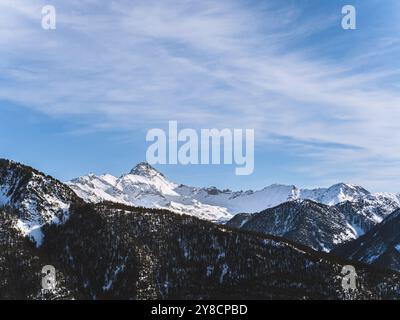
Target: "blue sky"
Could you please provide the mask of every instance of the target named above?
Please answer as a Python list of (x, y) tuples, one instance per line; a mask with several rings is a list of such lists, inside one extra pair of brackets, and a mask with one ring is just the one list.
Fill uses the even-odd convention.
[[(400, 191), (400, 75), (400, 2), (396, 0), (330, 1), (314, 0), (246, 1), (235, 0), (225, 1), (139, 1), (117, 0), (113, 1), (73, 0), (66, 1), (2, 0), (0, 6), (0, 155), (37, 167), (63, 181), (89, 172), (121, 174), (145, 159), (147, 129), (166, 128), (169, 120), (177, 120), (180, 128), (255, 128), (255, 173), (250, 176), (234, 176), (234, 167), (223, 165), (176, 166), (156, 166), (173, 180), (193, 185), (211, 185), (236, 189), (259, 188), (272, 183), (294, 184), (304, 187), (326, 186), (341, 181), (360, 184), (373, 191)], [(41, 8), (48, 3), (57, 8), (57, 30), (48, 31), (41, 29)], [(350, 3), (357, 8), (357, 30), (342, 30), (341, 25), (341, 7)]]

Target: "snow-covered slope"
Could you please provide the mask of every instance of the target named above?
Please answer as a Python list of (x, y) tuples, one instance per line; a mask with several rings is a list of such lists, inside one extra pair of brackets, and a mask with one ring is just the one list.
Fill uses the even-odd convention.
[(151, 208), (166, 208), (178, 213), (194, 215), (200, 218), (215, 221), (225, 221), (231, 218), (232, 214), (226, 208), (201, 202), (197, 198), (193, 196), (197, 193), (197, 189), (178, 185), (166, 179), (164, 175), (159, 172), (146, 163), (140, 163), (133, 169), (129, 173), (117, 178), (108, 174), (98, 176), (91, 174), (73, 180), (67, 183), (78, 195), (86, 201), (96, 203), (104, 200), (121, 203), (129, 205)]
[(305, 199), (309, 199), (323, 204), (330, 205), (335, 205), (342, 202), (347, 201), (353, 201), (359, 198), (363, 198), (371, 193), (359, 186), (348, 184), (343, 183), (339, 183), (327, 188), (319, 188), (310, 190), (306, 189), (302, 189), (300, 192), (300, 198)]
[(318, 250), (329, 251), (338, 245), (358, 238), (366, 233), (381, 222), (388, 214), (399, 208), (399, 202), (396, 196), (388, 194), (367, 194), (363, 197), (356, 198), (352, 201), (341, 202), (335, 205), (327, 205), (308, 200), (292, 200), (269, 209), (256, 213), (250, 214), (244, 213), (235, 215), (227, 224), (230, 226), (278, 236), (282, 236), (306, 245)]
[(17, 227), (23, 235), (26, 235), (34, 239), (39, 246), (42, 240), (42, 234), (41, 227), (46, 224), (57, 223), (65, 221), (68, 217), (70, 204), (78, 199), (74, 192), (68, 187), (62, 183), (34, 169), (9, 160), (0, 159), (0, 206), (9, 206), (15, 210), (17, 216)]
[(171, 182), (162, 174), (146, 163), (140, 163), (128, 173), (117, 178), (108, 174), (98, 176), (91, 174), (75, 179), (67, 183), (80, 197), (89, 202), (99, 202), (105, 200), (137, 206), (152, 208), (166, 208), (178, 213), (190, 214), (208, 220), (220, 222), (227, 221), (234, 215), (241, 212), (253, 212), (277, 205), (288, 200), (297, 198), (298, 189), (294, 186), (272, 185), (259, 191), (246, 191), (234, 192), (230, 190), (221, 191), (215, 188), (199, 188), (178, 184)]
[(334, 253), (345, 257), (352, 260), (356, 260), (375, 265), (384, 268), (392, 269), (400, 272), (400, 210), (396, 210), (379, 224), (377, 225), (364, 235), (356, 240), (335, 249)]
[(345, 214), (346, 218), (349, 223), (357, 232), (357, 237), (363, 235), (376, 225), (382, 222), (383, 219), (400, 207), (399, 196), (387, 193), (377, 193), (375, 194), (368, 194), (363, 197), (357, 198), (352, 201), (347, 201), (336, 204), (335, 207), (340, 211)]
[[(382, 221), (388, 215), (400, 207), (399, 196), (392, 194), (382, 193), (372, 194), (361, 187), (345, 184), (337, 184), (329, 188), (310, 190), (300, 190), (298, 198), (304, 200), (290, 201), (274, 208), (251, 214), (238, 214), (228, 221), (228, 225), (235, 227), (279, 236), (283, 236), (309, 246), (317, 250), (330, 251), (338, 245), (358, 238)], [(308, 202), (311, 198), (315, 203)]]
[(273, 208), (267, 209), (258, 213), (250, 214), (239, 214), (229, 221), (226, 225), (239, 228), (277, 236), (281, 236), (286, 238), (308, 246), (316, 250), (330, 252), (336, 245), (357, 238), (357, 233), (348, 222), (345, 215), (334, 206), (329, 206), (309, 200), (294, 200), (279, 205)]
[(228, 220), (238, 213), (252, 213), (261, 211), (291, 200), (302, 199), (307, 199), (327, 205), (335, 205), (346, 201), (355, 202), (361, 199), (369, 199), (364, 204), (363, 208), (368, 205), (373, 208), (379, 207), (379, 214), (376, 218), (381, 219), (394, 210), (400, 207), (400, 201), (397, 196), (389, 194), (379, 194), (375, 195), (370, 193), (362, 187), (342, 183), (334, 185), (328, 188), (308, 189), (300, 189), (295, 186), (274, 184), (257, 191), (243, 191), (219, 190), (215, 188), (198, 188), (174, 183), (170, 181), (162, 174), (146, 163), (140, 163), (134, 169), (118, 178), (108, 174), (98, 176), (91, 174), (73, 180), (67, 183), (80, 197), (89, 202), (98, 202), (106, 200), (137, 206), (142, 206), (152, 208), (166, 208), (175, 212), (189, 214), (205, 219), (218, 222), (223, 222)]

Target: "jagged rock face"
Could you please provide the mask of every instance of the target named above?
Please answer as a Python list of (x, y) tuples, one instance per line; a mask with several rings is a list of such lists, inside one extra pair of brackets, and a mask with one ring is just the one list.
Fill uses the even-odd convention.
[(339, 247), (332, 252), (337, 254), (352, 260), (360, 261), (374, 265), (378, 267), (395, 270), (400, 272), (400, 210), (396, 210), (379, 224), (375, 226), (368, 232), (364, 235), (356, 240)]
[(67, 186), (53, 178), (42, 173), (32, 168), (7, 160), (0, 159), (0, 205), (6, 205), (16, 209), (17, 219), (17, 227), (23, 234), (32, 237), (40, 245), (42, 238), (41, 227), (46, 224), (55, 223), (63, 223), (68, 217), (69, 213), (68, 209), (72, 202), (78, 201), (76, 194)]
[(311, 247), (316, 250), (329, 251), (338, 244), (356, 238), (356, 234), (347, 221), (344, 214), (334, 207), (321, 204), (308, 200), (297, 200), (284, 203), (274, 208), (272, 208), (250, 215), (246, 214), (238, 215), (226, 224), (230, 226), (283, 237)]
[(44, 244), (41, 248), (49, 257), (54, 265), (66, 275), (67, 282), (73, 286), (78, 298), (97, 299), (119, 298), (124, 299), (212, 299), (216, 298), (235, 299), (339, 299), (394, 298), (400, 295), (399, 275), (383, 271), (377, 272), (357, 264), (358, 289), (348, 295), (342, 290), (340, 273), (346, 261), (341, 261), (282, 239), (229, 228), (184, 215), (178, 215), (168, 211), (131, 207), (109, 203), (102, 204), (73, 207), (71, 217), (65, 225), (47, 227)]
[(163, 174), (156, 170), (149, 164), (146, 162), (142, 162), (138, 164), (130, 171), (130, 174), (135, 175), (142, 176), (150, 178), (157, 177), (159, 176), (165, 178)]

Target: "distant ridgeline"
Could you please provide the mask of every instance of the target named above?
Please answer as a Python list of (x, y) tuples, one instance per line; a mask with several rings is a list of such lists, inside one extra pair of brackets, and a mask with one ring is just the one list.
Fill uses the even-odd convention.
[[(336, 228), (343, 227), (337, 207), (320, 204), (313, 201), (293, 200), (279, 205), (267, 212), (276, 215), (275, 223), (276, 229), (270, 228), (268, 221), (256, 222), (264, 212), (246, 216), (247, 221), (266, 228), (257, 230), (241, 220), (238, 226), (216, 223), (197, 218), (192, 210), (189, 215), (167, 209), (136, 207), (127, 204), (100, 200), (95, 203), (81, 200), (68, 186), (31, 168), (13, 162), (2, 160), (0, 164), (0, 178), (3, 207), (0, 212), (0, 299), (231, 299), (398, 299), (400, 295), (400, 277), (398, 273), (383, 269), (376, 269), (362, 262), (351, 261), (320, 251), (316, 251), (300, 242), (307, 240), (316, 243), (302, 227), (309, 228), (308, 221), (320, 215), (333, 214), (328, 208), (333, 207), (337, 216), (332, 228), (326, 220), (310, 227), (318, 238), (329, 243), (329, 232), (337, 233)], [(167, 192), (174, 190), (175, 185), (160, 184), (171, 189), (153, 189), (149, 181), (168, 183), (161, 174), (153, 172), (152, 168), (142, 165), (124, 177), (126, 181), (147, 186), (146, 199), (155, 190)], [(342, 285), (342, 268), (349, 264), (355, 267), (357, 274), (357, 287), (353, 290), (345, 290)], [(48, 264), (55, 267), (56, 291), (43, 290), (41, 269)], [(280, 220), (297, 212), (301, 213), (298, 221), (293, 221), (291, 228), (297, 232), (283, 232), (283, 237), (266, 234), (267, 229), (278, 233)], [(232, 195), (232, 191), (214, 192), (210, 196)], [(237, 193), (243, 199), (252, 194)], [(110, 176), (107, 182), (111, 185), (114, 181)], [(206, 193), (207, 189), (197, 190)], [(301, 232), (307, 233), (301, 238)]]

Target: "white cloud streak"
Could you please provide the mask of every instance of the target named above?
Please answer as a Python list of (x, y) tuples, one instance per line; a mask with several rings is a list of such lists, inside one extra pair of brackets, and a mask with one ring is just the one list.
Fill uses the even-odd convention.
[[(206, 1), (110, 1), (99, 6), (95, 1), (53, 1), (58, 13), (57, 31), (45, 31), (40, 28), (40, 10), (45, 1), (2, 0), (0, 6), (0, 99), (17, 103), (57, 117), (69, 117), (94, 130), (121, 128), (130, 131), (165, 124), (171, 117), (186, 126), (199, 127), (250, 127), (256, 129), (258, 142), (267, 144), (273, 142), (273, 136), (284, 136), (299, 141), (298, 152), (318, 160), (318, 171), (314, 164), (297, 170), (322, 172), (325, 180), (344, 174), (340, 178), (364, 182), (368, 176), (367, 186), (374, 188), (387, 183), (387, 188), (400, 188), (400, 182), (393, 185), (393, 179), (400, 177), (400, 172), (390, 167), (400, 162), (400, 132), (397, 128), (400, 117), (400, 97), (395, 86), (387, 85), (386, 78), (399, 78), (399, 66), (367, 65), (372, 58), (398, 53), (398, 40), (389, 35), (382, 40), (380, 48), (365, 50), (363, 55), (346, 60), (317, 57), (318, 43), (303, 45), (310, 38), (339, 25), (340, 12), (336, 15), (305, 16), (301, 8), (290, 6), (278, 7), (267, 2), (245, 6), (238, 2)], [(354, 146), (354, 150), (327, 147), (322, 151), (313, 147), (313, 142)], [(370, 166), (382, 164), (379, 171), (371, 177)], [(352, 170), (342, 169), (350, 165)]]

